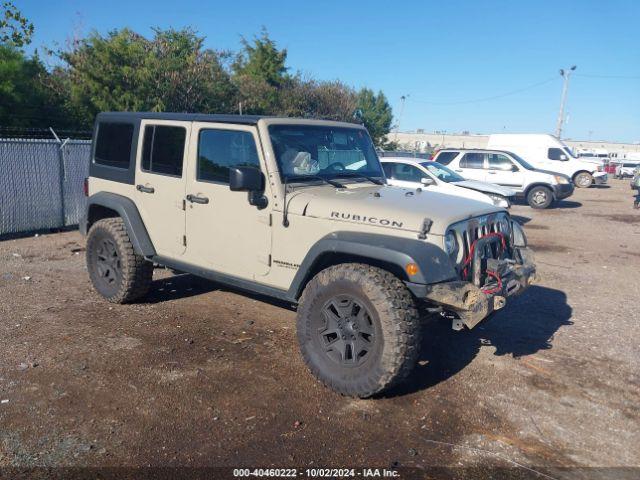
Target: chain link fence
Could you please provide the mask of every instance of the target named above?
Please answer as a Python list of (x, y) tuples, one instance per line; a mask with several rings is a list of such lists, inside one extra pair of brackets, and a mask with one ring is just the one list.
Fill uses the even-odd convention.
[(7, 138), (0, 138), (0, 235), (10, 234), (77, 225), (86, 202), (83, 192), (83, 181), (88, 175), (91, 144), (91, 140), (74, 140)]

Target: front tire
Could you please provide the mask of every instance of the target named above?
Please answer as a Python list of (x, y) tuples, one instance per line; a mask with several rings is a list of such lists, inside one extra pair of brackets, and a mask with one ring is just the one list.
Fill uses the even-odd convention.
[(86, 255), (87, 267), (93, 286), (104, 298), (113, 303), (128, 303), (143, 297), (147, 292), (151, 284), (153, 272), (153, 263), (146, 260), (135, 252), (122, 219), (118, 218), (109, 218), (98, 221), (92, 225), (87, 237)]
[(353, 263), (329, 267), (316, 275), (307, 285), (299, 302), (297, 318), (297, 334), (302, 355), (313, 375), (328, 387), (343, 395), (364, 398), (380, 393), (396, 385), (408, 375), (416, 363), (420, 342), (419, 318), (414, 299), (404, 284), (396, 276), (382, 269), (362, 264)]
[(588, 172), (580, 172), (574, 176), (573, 180), (576, 187), (581, 188), (587, 188), (591, 186), (593, 182), (593, 176)]
[(527, 195), (527, 202), (532, 208), (537, 209), (545, 209), (549, 207), (553, 202), (553, 192), (548, 187), (540, 186), (536, 186), (529, 191)]

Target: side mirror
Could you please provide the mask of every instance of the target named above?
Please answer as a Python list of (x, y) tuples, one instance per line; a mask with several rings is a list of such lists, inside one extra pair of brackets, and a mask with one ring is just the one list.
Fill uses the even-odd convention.
[(231, 167), (229, 170), (229, 187), (231, 191), (244, 191), (251, 192), (264, 190), (264, 176), (258, 168), (245, 166), (239, 167)]
[(559, 157), (559, 160), (563, 161), (567, 161), (568, 159), (566, 155), (561, 154)]
[(423, 177), (420, 182), (422, 185), (427, 186), (434, 185), (435, 183), (435, 182), (432, 178), (428, 177)]
[(259, 209), (267, 208), (268, 202), (267, 197), (263, 194), (265, 181), (264, 176), (260, 170), (255, 167), (243, 166), (241, 167), (231, 167), (229, 170), (229, 187), (231, 191), (244, 191), (248, 192), (248, 201), (250, 205), (255, 206)]
[(519, 169), (516, 165), (512, 165), (511, 167), (511, 171), (514, 172), (520, 171), (519, 170)]

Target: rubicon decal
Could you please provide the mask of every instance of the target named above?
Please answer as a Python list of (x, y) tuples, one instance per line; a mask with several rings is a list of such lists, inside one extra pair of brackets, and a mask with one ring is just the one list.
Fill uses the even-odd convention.
[(367, 223), (372, 224), (397, 228), (402, 228), (403, 222), (398, 221), (384, 218), (380, 218), (373, 216), (369, 216), (331, 211), (331, 218), (333, 218), (355, 222)]

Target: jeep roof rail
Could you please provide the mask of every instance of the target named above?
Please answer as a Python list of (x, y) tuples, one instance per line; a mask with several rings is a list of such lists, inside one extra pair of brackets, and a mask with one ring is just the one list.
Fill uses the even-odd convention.
[(159, 112), (102, 112), (97, 115), (97, 120), (119, 119), (138, 120), (164, 120), (187, 121), (194, 121), (256, 125), (261, 118), (279, 118), (256, 115), (211, 114), (187, 113)]

